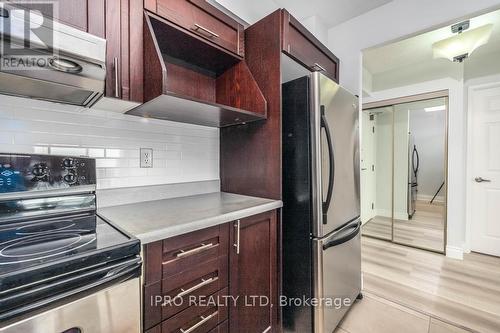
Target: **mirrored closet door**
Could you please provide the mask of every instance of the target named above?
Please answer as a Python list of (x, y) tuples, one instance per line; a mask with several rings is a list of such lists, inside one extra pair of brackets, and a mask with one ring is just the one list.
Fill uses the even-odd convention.
[(448, 104), (447, 97), (435, 98), (363, 110), (362, 137), (362, 182), (361, 186), (363, 231), (363, 235), (391, 241), (402, 244), (437, 252), (445, 252), (446, 220), (446, 198), (447, 114)]

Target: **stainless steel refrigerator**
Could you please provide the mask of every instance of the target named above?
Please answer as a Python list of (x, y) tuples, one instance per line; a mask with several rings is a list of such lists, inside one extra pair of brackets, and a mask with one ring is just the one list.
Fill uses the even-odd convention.
[[(284, 332), (333, 332), (356, 298), (361, 298), (361, 254), (360, 233), (359, 148), (358, 98), (353, 95), (323, 74), (316, 73), (282, 84), (283, 139), (283, 246), (283, 292), (282, 299)], [(324, 305), (317, 306), (305, 300), (316, 300)]]

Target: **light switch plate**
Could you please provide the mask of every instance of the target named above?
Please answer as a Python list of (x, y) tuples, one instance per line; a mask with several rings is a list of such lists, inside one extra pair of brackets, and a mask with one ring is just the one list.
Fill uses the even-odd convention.
[(140, 167), (143, 168), (152, 168), (153, 166), (153, 149), (149, 148), (141, 148), (140, 151)]

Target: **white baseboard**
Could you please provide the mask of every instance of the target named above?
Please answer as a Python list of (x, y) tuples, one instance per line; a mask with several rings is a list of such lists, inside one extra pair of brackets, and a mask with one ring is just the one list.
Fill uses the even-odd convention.
[(407, 212), (394, 212), (394, 218), (398, 220), (402, 220), (404, 221), (409, 220), (409, 217)]
[[(433, 197), (432, 195), (418, 194), (417, 196), (417, 200), (420, 201), (425, 201), (429, 202), (431, 201)], [(434, 202), (444, 203), (444, 196), (437, 196), (434, 200)]]
[(446, 256), (453, 259), (463, 260), (464, 251), (463, 248), (459, 247), (451, 246), (447, 246), (446, 249)]
[(391, 210), (383, 209), (376, 209), (376, 216), (388, 217), (392, 217), (392, 212)]

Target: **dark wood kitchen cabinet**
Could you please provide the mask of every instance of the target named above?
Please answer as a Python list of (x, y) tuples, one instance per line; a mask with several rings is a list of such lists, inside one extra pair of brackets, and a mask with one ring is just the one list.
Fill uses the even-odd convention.
[(277, 249), (277, 217), (276, 211), (272, 211), (239, 220), (233, 223), (233, 229), (231, 233), (230, 270), (229, 276), (230, 284), (230, 294), (234, 297), (238, 297), (236, 306), (230, 309), (230, 332), (246, 333), (263, 332), (276, 332), (278, 326), (277, 321), (278, 272)]
[[(145, 245), (143, 255), (145, 263), (144, 268), (144, 330), (148, 333), (170, 333), (197, 327), (194, 331), (198, 333), (262, 332), (269, 327), (276, 332), (277, 314), (278, 308), (270, 303), (276, 304), (278, 296), (277, 237), (277, 211), (271, 211), (243, 219)], [(216, 304), (197, 303), (196, 299), (208, 299), (216, 300)], [(155, 297), (163, 297), (160, 303), (155, 305)], [(231, 300), (237, 297), (238, 301), (236, 307)], [(253, 299), (256, 306), (249, 306)], [(178, 302), (167, 302), (175, 298)], [(262, 301), (262, 305), (256, 301)]]
[(245, 53), (244, 42), (244, 27), (233, 19), (208, 3), (204, 0), (145, 0), (145, 8), (150, 11), (170, 21), (179, 27), (212, 45), (225, 49), (242, 58), (243, 58)]
[(88, 32), (101, 37), (104, 37), (104, 5), (102, 0), (68, 0), (50, 1), (30, 0), (22, 1), (22, 4), (16, 1), (8, 0), (23, 8), (40, 11), (45, 17), (52, 18), (61, 23), (71, 26), (80, 30)]
[(143, 11), (144, 7), (143, 0), (105, 0), (105, 37), (107, 41), (107, 56), (106, 65), (107, 69), (106, 90), (106, 96), (131, 101), (143, 103), (143, 84), (144, 80), (143, 67)]
[(319, 71), (328, 76), (338, 83), (339, 77), (339, 59), (324, 45), (294, 17), (286, 10), (282, 10), (282, 48), (283, 52), (290, 56), (312, 71)]

